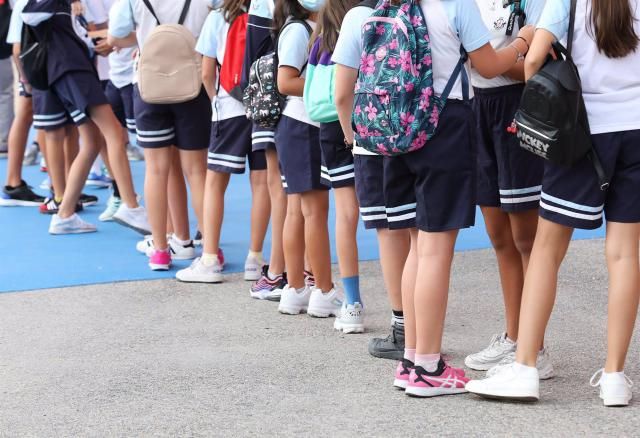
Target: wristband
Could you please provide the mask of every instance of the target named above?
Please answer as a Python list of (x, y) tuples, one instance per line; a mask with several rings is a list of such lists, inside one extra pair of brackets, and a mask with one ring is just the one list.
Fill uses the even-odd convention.
[(519, 36), (515, 39), (520, 39), (525, 43), (527, 47), (527, 51), (529, 51), (530, 47), (530, 46), (526, 39), (520, 36)]

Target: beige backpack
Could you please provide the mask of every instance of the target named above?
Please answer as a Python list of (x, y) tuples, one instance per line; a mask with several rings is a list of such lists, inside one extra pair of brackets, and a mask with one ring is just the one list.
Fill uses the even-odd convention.
[(202, 87), (202, 57), (195, 50), (196, 40), (191, 32), (183, 25), (190, 6), (191, 0), (186, 0), (178, 24), (161, 24), (149, 0), (143, 0), (146, 6), (157, 21), (158, 26), (150, 33), (146, 40), (138, 62), (138, 85), (141, 97), (144, 102), (152, 104), (169, 104), (186, 102), (194, 99), (200, 94)]

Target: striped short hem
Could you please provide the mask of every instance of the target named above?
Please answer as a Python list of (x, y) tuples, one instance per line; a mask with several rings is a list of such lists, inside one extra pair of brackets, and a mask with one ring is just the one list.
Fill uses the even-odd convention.
[(414, 228), (416, 225), (416, 213), (417, 203), (412, 203), (394, 207), (387, 207), (386, 210), (387, 219), (390, 229), (399, 229)]
[(367, 207), (360, 207), (360, 214), (364, 225), (366, 229), (372, 229), (387, 228), (388, 224), (386, 210), (386, 206), (371, 206)]
[(288, 186), (285, 176), (281, 175), (281, 178), (282, 186), (285, 190), (289, 187)]
[(133, 134), (136, 133), (136, 120), (134, 119), (127, 119), (125, 120), (126, 124), (126, 127), (129, 132)]
[(344, 166), (334, 169), (329, 169), (325, 166), (321, 166), (321, 177), (330, 187), (339, 188), (351, 186), (355, 185), (355, 180), (354, 163), (349, 165)]
[(33, 126), (35, 129), (48, 130), (54, 130), (65, 126), (71, 123), (71, 120), (65, 112), (49, 115), (43, 115), (33, 114)]
[(214, 171), (226, 173), (240, 174), (244, 173), (246, 166), (246, 157), (241, 157), (225, 154), (220, 154), (209, 152), (208, 155), (208, 169)]
[(589, 206), (580, 204), (547, 194), (542, 191), (540, 205), (540, 215), (544, 218), (551, 221), (568, 227), (584, 229), (596, 229), (602, 225), (604, 213), (604, 204), (599, 206)]
[(142, 147), (162, 147), (169, 146), (173, 144), (175, 140), (175, 128), (167, 128), (169, 129), (157, 130), (153, 130), (147, 131), (136, 129), (137, 139), (138, 145)]
[(252, 151), (263, 150), (269, 147), (273, 147), (275, 144), (275, 132), (268, 130), (257, 130), (252, 132), (251, 139), (252, 137)]
[(499, 190), (500, 205), (503, 210), (508, 211), (516, 211), (536, 208), (539, 204), (541, 197), (541, 193), (542, 185), (518, 189), (503, 189)]

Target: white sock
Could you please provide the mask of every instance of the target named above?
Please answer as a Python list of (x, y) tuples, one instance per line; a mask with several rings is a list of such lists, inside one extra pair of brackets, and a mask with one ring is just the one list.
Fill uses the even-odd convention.
[(193, 241), (189, 240), (182, 240), (178, 238), (174, 233), (173, 235), (173, 240), (178, 243), (183, 247), (188, 245)]

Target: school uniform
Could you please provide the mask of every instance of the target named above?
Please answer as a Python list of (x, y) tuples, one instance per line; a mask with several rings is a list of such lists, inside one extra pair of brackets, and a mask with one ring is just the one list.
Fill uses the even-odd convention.
[[(295, 194), (308, 192), (314, 190), (326, 190), (330, 188), (321, 180), (321, 153), (319, 135), (319, 124), (310, 120), (306, 111), (302, 97), (294, 96), (288, 96), (281, 118), (276, 129), (275, 142), (283, 180), (283, 186), (288, 194)], [(301, 77), (305, 78), (310, 36), (305, 26), (299, 23), (294, 23), (285, 27), (280, 35), (277, 48), (279, 61), (279, 67), (292, 67), (301, 72)], [(312, 27), (315, 23), (309, 22)]]
[[(477, 205), (489, 207), (499, 207), (506, 212), (524, 211), (538, 208), (539, 204), (544, 161), (520, 148), (514, 128), (514, 119), (524, 87), (522, 82), (503, 75), (492, 79), (483, 78), (477, 71), (472, 70), (472, 82), (475, 92), (473, 107), (476, 117), (478, 161), (478, 182)], [(491, 44), (496, 50), (506, 47), (516, 39), (519, 29), (517, 20), (511, 36), (506, 34), (513, 7), (503, 8), (501, 3), (494, 0), (476, 0), (485, 24), (491, 32)], [(544, 6), (545, 0), (528, 0), (523, 2), (526, 24), (536, 24)]]
[[(471, 227), (475, 221), (476, 175), (475, 118), (470, 102), (464, 99), (466, 92), (472, 97), (473, 90), (462, 90), (462, 77), (458, 76), (455, 81), (444, 110), (440, 115), (436, 133), (422, 149), (390, 159), (397, 160), (404, 169), (398, 177), (392, 180), (385, 178), (385, 191), (414, 191), (416, 200), (415, 207), (405, 206), (404, 210), (396, 212), (398, 218), (407, 217), (415, 214), (417, 228), (426, 232), (440, 232)], [(421, 0), (422, 5), (431, 41), (434, 89), (436, 96), (441, 96), (451, 78), (454, 70), (460, 59), (461, 46), (468, 52), (475, 51), (490, 42), (490, 35), (483, 22), (476, 4), (461, 0), (450, 1), (432, 0)], [(463, 69), (468, 78), (469, 70), (468, 63)]]
[[(362, 219), (366, 229), (378, 229), (382, 228), (403, 229), (415, 227), (415, 195), (413, 189), (404, 187), (396, 191), (393, 182), (397, 177), (401, 177), (404, 167), (399, 160), (388, 159), (354, 145), (353, 153), (354, 159), (354, 181)], [(359, 62), (362, 52), (362, 38), (361, 29), (366, 19), (370, 17), (373, 9), (365, 6), (356, 6), (345, 14), (336, 47), (332, 56), (332, 62), (354, 69), (359, 69)], [(390, 183), (385, 185), (385, 178)]]
[(43, 93), (37, 93), (38, 103), (34, 102), (34, 118), (42, 129), (50, 130), (59, 128), (71, 121), (78, 126), (89, 121), (88, 111), (92, 107), (108, 104), (89, 54), (89, 49), (78, 36), (73, 28), (70, 3), (65, 1), (51, 0), (30, 0), (25, 6), (22, 16), (25, 23), (32, 26), (38, 38), (44, 38), (50, 25), (51, 29), (48, 39), (48, 72), (49, 90)]
[[(183, 150), (200, 150), (208, 148), (210, 131), (211, 109), (208, 96), (203, 88), (199, 96), (190, 101), (177, 104), (150, 104), (143, 101), (137, 86), (137, 73), (134, 77), (133, 97), (138, 145), (145, 148), (160, 148), (174, 146)], [(112, 7), (109, 17), (109, 33), (116, 38), (125, 38), (135, 30), (140, 51), (144, 51), (145, 40), (158, 24), (142, 0), (121, 0)], [(197, 39), (209, 12), (207, 0), (192, 0), (184, 25)], [(151, 0), (152, 5), (161, 23), (177, 23), (184, 4), (180, 1), (170, 2), (158, 0)]]
[[(612, 222), (631, 223), (640, 222), (640, 116), (636, 103), (640, 101), (640, 51), (636, 51), (621, 59), (610, 59), (600, 53), (589, 29), (580, 23), (589, 23), (590, 4), (588, 0), (578, 0), (572, 57), (578, 68), (582, 83), (584, 99), (591, 130), (593, 146), (601, 161), (606, 174), (610, 179), (610, 185), (607, 191), (602, 191), (592, 163), (586, 158), (571, 167), (553, 165), (546, 162), (540, 204), (540, 217), (568, 227), (587, 229), (596, 229), (603, 223), (603, 217)], [(568, 30), (570, 0), (558, 0), (547, 3), (537, 27), (545, 29), (555, 35), (558, 40), (566, 38)], [(640, 0), (631, 0), (631, 11), (640, 12)], [(640, 23), (636, 20), (634, 24), (636, 34), (640, 34)]]
[[(249, 8), (246, 38), (245, 57), (243, 65), (243, 71), (241, 84), (243, 89), (247, 87), (249, 82), (249, 74), (252, 64), (259, 58), (273, 51), (273, 41), (271, 33), (274, 3), (273, 0), (252, 0)], [(252, 146), (254, 151), (263, 150), (270, 148), (275, 149), (275, 141), (274, 143), (275, 130), (262, 127), (253, 123), (252, 130)]]
[[(252, 151), (252, 124), (246, 117), (243, 103), (235, 99), (220, 85), (218, 76), (217, 92), (212, 101), (212, 119), (208, 158), (208, 170), (226, 173), (239, 174), (244, 173), (248, 157), (250, 170), (266, 170), (266, 159), (264, 150)], [(225, 20), (224, 11), (220, 9), (211, 12), (205, 22), (196, 47), (196, 51), (207, 57), (217, 60), (218, 65), (222, 65), (225, 57), (227, 42), (227, 36), (231, 25)]]
[[(12, 45), (21, 43), (22, 33), (23, 28), (22, 11), (29, 0), (18, 0), (14, 3), (11, 17), (10, 24), (7, 36), (7, 43)], [(24, 83), (22, 82), (22, 78), (19, 78), (18, 87), (19, 95), (23, 97), (32, 98), (31, 93), (27, 92)]]

